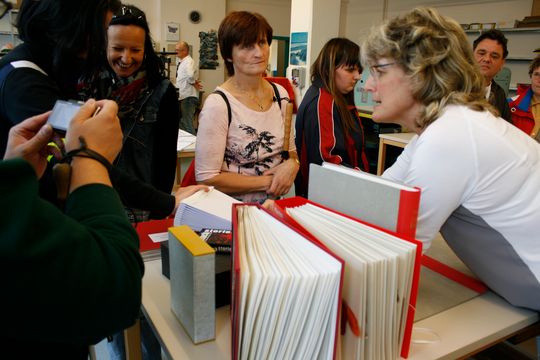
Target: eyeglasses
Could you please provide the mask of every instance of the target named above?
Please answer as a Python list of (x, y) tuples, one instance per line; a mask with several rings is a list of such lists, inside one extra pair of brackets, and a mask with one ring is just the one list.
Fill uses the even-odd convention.
[(0, 0), (0, 19), (4, 17), (8, 11), (12, 9), (13, 4), (9, 2), (4, 0)]
[(376, 80), (378, 80), (380, 75), (379, 69), (391, 66), (396, 64), (396, 62), (389, 62), (391, 63), (377, 64), (370, 67), (369, 66), (370, 71), (370, 75)]
[(112, 20), (118, 19), (126, 17), (133, 17), (133, 18), (142, 20), (146, 21), (146, 19), (145, 14), (141, 11), (135, 8), (129, 6), (123, 5), (122, 5), (120, 9), (117, 13), (113, 15)]

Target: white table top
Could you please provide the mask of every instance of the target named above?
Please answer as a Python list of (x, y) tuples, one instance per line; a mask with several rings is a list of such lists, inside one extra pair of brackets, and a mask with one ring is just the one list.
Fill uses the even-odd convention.
[(381, 139), (385, 139), (390, 140), (401, 143), (406, 144), (409, 142), (416, 133), (410, 132), (406, 132), (408, 133), (383, 133), (379, 134), (379, 138)]
[[(438, 359), (455, 359), (470, 353), (487, 345), (494, 343), (539, 320), (539, 313), (513, 307), (495, 294), (488, 292), (459, 305), (427, 318), (414, 323), (413, 340), (409, 356), (409, 360)], [(216, 340), (195, 346), (170, 309), (170, 281), (161, 274), (161, 260), (154, 260), (145, 263), (146, 268), (143, 280), (143, 311), (150, 323), (164, 350), (171, 359), (216, 359), (230, 358), (230, 306), (222, 307), (216, 312)], [(429, 343), (417, 343), (417, 341), (426, 339), (426, 334), (436, 334), (437, 341)]]
[(192, 343), (191, 339), (184, 330), (170, 308), (170, 286), (169, 279), (162, 275), (161, 268), (161, 259), (145, 262), (145, 273), (143, 278), (142, 307), (143, 312), (152, 327), (166, 354), (172, 359), (211, 359), (216, 360), (230, 358), (230, 306), (220, 307), (216, 313), (216, 340), (196, 345)]
[(179, 131), (177, 139), (177, 152), (186, 152), (195, 151), (196, 136), (189, 133), (183, 130), (179, 129), (178, 131)]
[[(464, 303), (415, 323), (413, 330), (413, 338), (410, 351), (409, 360), (432, 359), (456, 359), (471, 353), (488, 345), (495, 343), (521, 329), (538, 321), (538, 313), (514, 307), (492, 292), (488, 292)], [(427, 329), (437, 334), (440, 341), (429, 343), (415, 343), (415, 339), (424, 337), (418, 334), (414, 329)]]
[(360, 105), (362, 106), (357, 106), (356, 108), (358, 112), (366, 114), (371, 115), (373, 111), (373, 106), (365, 105)]

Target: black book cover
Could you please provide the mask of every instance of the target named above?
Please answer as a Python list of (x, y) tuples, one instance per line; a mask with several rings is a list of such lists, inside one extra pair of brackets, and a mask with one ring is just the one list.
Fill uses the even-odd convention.
[(215, 249), (216, 253), (227, 254), (231, 254), (231, 248), (232, 236), (231, 231), (227, 230), (213, 229), (202, 229), (200, 233), (200, 237), (208, 243), (211, 247)]

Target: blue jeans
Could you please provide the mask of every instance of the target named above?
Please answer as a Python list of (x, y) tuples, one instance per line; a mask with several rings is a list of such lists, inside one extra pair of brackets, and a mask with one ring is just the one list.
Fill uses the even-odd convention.
[(195, 97), (187, 97), (187, 98), (180, 100), (181, 119), (180, 120), (179, 128), (188, 132), (196, 136), (193, 125), (194, 115), (198, 105), (199, 105), (199, 100)]

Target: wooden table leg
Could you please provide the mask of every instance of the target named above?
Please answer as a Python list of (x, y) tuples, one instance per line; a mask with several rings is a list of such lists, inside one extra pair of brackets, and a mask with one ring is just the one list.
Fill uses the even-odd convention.
[(142, 360), (141, 341), (140, 322), (138, 318), (136, 322), (133, 326), (124, 330), (124, 336), (126, 359), (129, 360)]
[(182, 159), (181, 157), (177, 157), (176, 172), (176, 185), (179, 186), (180, 186), (182, 178), (181, 173), (181, 163)]
[(386, 152), (386, 144), (384, 141), (384, 139), (380, 139), (379, 142), (378, 162), (377, 167), (377, 175), (381, 176), (384, 171)]
[(182, 174), (181, 165), (182, 159), (193, 159), (195, 156), (195, 151), (189, 150), (184, 150), (177, 153), (176, 177), (176, 186), (180, 186), (180, 185), (182, 181)]

